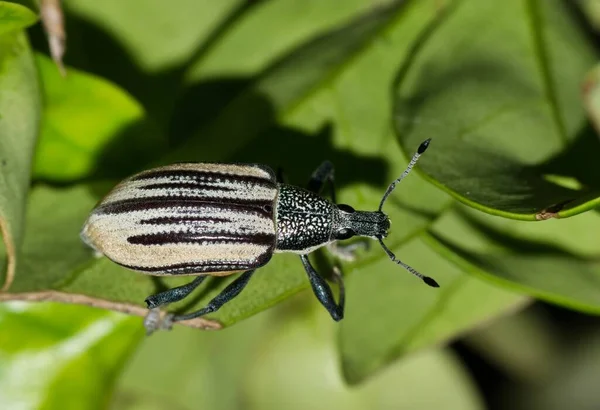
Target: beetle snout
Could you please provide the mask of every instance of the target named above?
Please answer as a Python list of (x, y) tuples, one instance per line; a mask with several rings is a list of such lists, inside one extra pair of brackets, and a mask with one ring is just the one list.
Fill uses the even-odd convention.
[(342, 212), (340, 215), (339, 226), (351, 230), (354, 235), (374, 238), (385, 237), (390, 227), (390, 222), (388, 217), (383, 212), (377, 211), (373, 212), (369, 211), (355, 211), (351, 213)]

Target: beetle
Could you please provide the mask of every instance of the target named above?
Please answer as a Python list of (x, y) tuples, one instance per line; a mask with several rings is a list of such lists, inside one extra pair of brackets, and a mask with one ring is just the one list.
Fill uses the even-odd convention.
[[(308, 253), (327, 245), (336, 253), (347, 256), (353, 252), (352, 245), (336, 245), (338, 241), (357, 236), (376, 239), (391, 260), (400, 265), (432, 287), (438, 287), (438, 283), (399, 260), (383, 241), (390, 227), (390, 220), (382, 210), (384, 203), (400, 181), (407, 176), (431, 142), (429, 138), (421, 144), (403, 174), (388, 186), (376, 211), (356, 211), (350, 205), (336, 203), (334, 184), (334, 169), (331, 162), (325, 161), (313, 173), (306, 189), (279, 182), (271, 168), (258, 164), (180, 163), (143, 171), (121, 182), (92, 210), (81, 232), (82, 240), (100, 254), (129, 269), (152, 275), (197, 275), (190, 283), (149, 296), (145, 301), (151, 313), (158, 312), (159, 307), (185, 298), (209, 276), (222, 276), (243, 272), (205, 307), (189, 314), (169, 314), (161, 321), (149, 314), (145, 322), (148, 333), (160, 328), (170, 328), (172, 323), (199, 317), (217, 310), (240, 293), (258, 268), (266, 264), (274, 253), (289, 252), (298, 254), (317, 298), (336, 322), (343, 318), (345, 297), (344, 285), (339, 271), (334, 270), (334, 278), (339, 285), (339, 295), (337, 303), (330, 287), (308, 260)], [(327, 182), (331, 189), (331, 201), (319, 195)]]

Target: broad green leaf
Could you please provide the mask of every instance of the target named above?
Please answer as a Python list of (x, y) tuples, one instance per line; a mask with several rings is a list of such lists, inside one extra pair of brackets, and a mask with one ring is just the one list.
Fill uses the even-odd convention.
[[(218, 332), (205, 332), (183, 327), (176, 327), (170, 332), (159, 332), (143, 340), (131, 361), (125, 368), (117, 386), (111, 408), (118, 410), (132, 409), (141, 410), (172, 408), (191, 409), (236, 410), (240, 403), (241, 385), (246, 379), (256, 352), (256, 348), (263, 342), (279, 310), (270, 310), (232, 327)], [(289, 302), (282, 306), (285, 310), (290, 307)], [(155, 377), (158, 370), (162, 377)]]
[[(585, 74), (597, 58), (597, 54), (561, 1), (511, 0), (499, 3), (466, 0), (456, 4), (444, 22), (425, 36), (410, 58), (399, 72), (396, 93), (396, 126), (400, 141), (407, 153), (424, 138), (433, 138), (429, 154), (421, 163), (421, 168), (431, 181), (465, 203), (482, 211), (514, 219), (531, 220), (570, 216), (592, 208), (599, 203), (600, 185), (595, 177), (591, 186), (587, 176), (596, 165), (597, 142), (592, 150), (571, 153), (570, 148), (585, 136), (586, 121), (580, 100), (580, 85)], [(582, 188), (565, 187), (556, 176), (575, 178)]]
[(83, 244), (79, 238), (79, 232), (89, 211), (95, 204), (97, 197), (91, 188), (86, 186), (81, 186), (73, 188), (49, 188), (40, 185), (33, 189), (29, 197), (27, 212), (25, 235), (21, 254), (22, 262), (18, 266), (11, 292), (31, 292), (58, 289), (63, 284), (70, 281), (72, 276), (76, 276), (78, 270), (90, 263), (93, 258), (91, 252)]
[[(511, 231), (508, 225), (503, 231), (465, 213), (455, 213), (446, 215), (433, 226), (428, 241), (438, 252), (451, 262), (481, 278), (509, 289), (534, 296), (543, 300), (586, 312), (600, 314), (600, 263), (597, 258), (597, 253), (593, 256), (577, 255), (565, 250), (563, 246), (554, 244), (551, 238), (539, 242), (523, 236), (519, 231)], [(568, 230), (568, 224), (557, 220), (556, 235)]]
[[(115, 409), (153, 409), (167, 406), (181, 408), (205, 408), (213, 410), (324, 408), (334, 409), (341, 408), (380, 409), (444, 407), (450, 409), (480, 409), (482, 404), (468, 375), (452, 355), (442, 350), (426, 352), (397, 364), (360, 387), (348, 387), (341, 378), (334, 340), (334, 330), (337, 326), (312, 298), (296, 298), (277, 308), (221, 332), (195, 332), (188, 329), (176, 329), (169, 335), (161, 334), (146, 340), (125, 372), (114, 403)], [(156, 377), (156, 357), (169, 355), (169, 359), (160, 365), (161, 378)]]
[(80, 306), (70, 306), (47, 303), (32, 304), (21, 302), (0, 303), (0, 394), (3, 408), (26, 409), (104, 409), (109, 402), (113, 385), (125, 361), (136, 346), (143, 332), (132, 323), (132, 319), (122, 314)]
[(384, 409), (424, 408), (465, 409), (482, 409), (483, 405), (465, 371), (450, 353), (442, 350), (423, 352), (396, 364), (359, 387), (346, 385), (339, 370), (339, 360), (336, 353), (333, 330), (335, 326), (324, 312), (318, 309), (317, 315), (311, 315), (291, 321), (283, 319), (276, 323), (260, 345), (253, 361), (250, 365), (243, 388), (244, 401), (251, 410), (291, 409)]
[[(316, 33), (341, 23), (350, 16), (374, 6), (361, 0), (350, 0), (339, 3), (305, 0), (300, 7), (292, 0), (274, 2), (237, 0), (211, 1), (181, 0), (172, 8), (161, 1), (131, 0), (125, 3), (117, 0), (108, 0), (101, 3), (93, 0), (70, 0), (65, 2), (67, 21), (77, 29), (78, 37), (70, 38), (67, 59), (77, 66), (100, 75), (118, 84), (143, 102), (151, 117), (165, 127), (169, 127), (175, 140), (191, 134), (194, 129), (186, 129), (190, 125), (196, 126), (212, 119), (220, 109), (255, 73), (277, 57)], [(89, 43), (98, 45), (91, 50)]]
[(66, 77), (61, 76), (55, 65), (49, 58), (38, 55), (37, 62), (42, 81), (44, 97), (44, 117), (34, 165), (33, 177), (37, 179), (65, 182), (93, 177), (126, 176), (161, 153), (167, 143), (159, 138), (158, 133), (146, 116), (143, 107), (128, 94), (104, 79), (70, 68)]
[[(10, 21), (6, 24), (12, 25), (13, 31), (0, 36), (0, 211), (0, 232), (6, 253), (6, 267), (0, 268), (0, 291), (8, 288), (14, 276), (15, 266), (17, 262), (17, 253), (21, 245), (25, 204), (28, 188), (32, 153), (38, 130), (40, 111), (40, 96), (34, 63), (27, 39), (21, 31), (14, 31), (15, 25)], [(17, 9), (13, 19), (18, 20), (20, 15), (21, 24), (29, 20), (28, 11)], [(4, 22), (0, 20), (0, 27), (4, 27)], [(3, 8), (8, 6), (1, 2)]]
[(399, 258), (424, 274), (431, 276), (440, 284), (440, 288), (430, 288), (387, 259), (353, 270), (347, 279), (347, 311), (340, 328), (339, 341), (345, 378), (351, 383), (360, 382), (399, 357), (430, 346), (444, 342), (484, 321), (519, 306), (525, 302), (524, 297), (487, 284), (477, 278), (472, 278), (461, 269), (453, 266), (424, 243), (422, 239), (416, 239), (394, 251)]
[(37, 21), (37, 16), (28, 8), (19, 4), (11, 3), (3, 1), (0, 1), (0, 36), (2, 36), (21, 30), (33, 24)]
[[(104, 35), (111, 37), (120, 44), (110, 45), (124, 47), (120, 53), (129, 58), (144, 72), (159, 72), (184, 63), (193, 57), (196, 50), (203, 43), (198, 41), (211, 36), (211, 34), (227, 16), (228, 12), (244, 2), (240, 0), (228, 0), (216, 2), (209, 0), (179, 0), (175, 3), (167, 6), (160, 0), (130, 0), (126, 2), (118, 0), (105, 0), (100, 3), (93, 0), (65, 0), (66, 16), (75, 20), (83, 19), (87, 24), (92, 23), (97, 26), (96, 30), (102, 30)], [(87, 53), (87, 50), (77, 49), (86, 45), (76, 42), (74, 53)]]
[[(396, 1), (387, 6), (376, 9), (359, 17), (340, 27), (320, 35), (296, 48), (290, 53), (276, 61), (259, 74), (254, 82), (224, 109), (213, 122), (168, 158), (184, 159), (197, 159), (201, 151), (201, 159), (223, 160), (250, 143), (256, 143), (255, 138), (265, 132), (302, 103), (309, 104), (306, 100), (319, 91), (329, 87), (351, 65), (352, 61), (383, 35), (390, 26), (403, 20), (406, 1)], [(417, 15), (418, 20), (411, 24), (410, 36), (414, 36), (433, 16)], [(436, 11), (427, 3), (429, 13)], [(406, 50), (406, 38), (402, 48)], [(207, 145), (207, 139), (213, 143)]]

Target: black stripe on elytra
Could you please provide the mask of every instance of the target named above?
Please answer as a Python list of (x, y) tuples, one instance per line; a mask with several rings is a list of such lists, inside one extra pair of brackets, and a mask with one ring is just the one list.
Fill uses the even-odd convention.
[(144, 190), (163, 189), (170, 189), (174, 190), (185, 189), (204, 190), (209, 191), (228, 191), (226, 192), (236, 191), (236, 188), (216, 185), (209, 185), (205, 183), (189, 182), (180, 182), (172, 181), (174, 182), (159, 183), (155, 183), (142, 186), (136, 187), (136, 189)]
[(231, 222), (231, 219), (226, 218), (214, 217), (190, 216), (183, 216), (179, 217), (160, 217), (144, 219), (140, 220), (138, 224), (151, 225), (181, 224), (185, 224), (197, 222), (218, 223), (222, 223)]
[(131, 236), (127, 238), (127, 242), (131, 244), (142, 245), (156, 245), (179, 244), (200, 244), (205, 241), (209, 244), (241, 244), (264, 245), (270, 246), (275, 244), (275, 233), (270, 234), (262, 233), (247, 233), (249, 234), (240, 233), (234, 234), (226, 232), (207, 232), (197, 233), (193, 232), (164, 232)]
[(238, 262), (230, 261), (223, 262), (215, 261), (204, 263), (195, 262), (169, 265), (145, 267), (139, 266), (120, 264), (120, 265), (132, 270), (151, 273), (155, 275), (201, 274), (200, 273), (220, 272), (235, 271), (243, 271), (260, 267), (266, 264), (271, 259), (273, 249), (269, 249), (262, 253), (253, 261), (243, 261)]
[(275, 187), (276, 181), (274, 177), (259, 177), (247, 175), (235, 175), (218, 172), (187, 170), (157, 170), (153, 171), (148, 171), (132, 177), (130, 181), (138, 181), (159, 178), (167, 178), (174, 181), (185, 180), (180, 177), (188, 178), (192, 180), (206, 182), (213, 182), (217, 183), (224, 182), (249, 184), (268, 187)]
[(136, 198), (126, 199), (99, 205), (94, 212), (98, 214), (118, 214), (155, 209), (173, 210), (178, 209), (181, 214), (192, 215), (203, 215), (203, 208), (211, 208), (219, 210), (259, 215), (271, 219), (273, 218), (273, 200), (248, 200), (215, 198), (179, 197), (175, 198), (161, 197), (147, 197), (145, 198)]

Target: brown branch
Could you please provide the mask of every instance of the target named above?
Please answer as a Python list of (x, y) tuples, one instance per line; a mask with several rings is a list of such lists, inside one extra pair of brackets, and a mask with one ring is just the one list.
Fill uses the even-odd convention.
[[(0, 302), (7, 301), (25, 301), (34, 302), (47, 301), (86, 305), (103, 309), (116, 311), (137, 316), (145, 317), (150, 310), (140, 306), (126, 303), (109, 301), (95, 298), (86, 295), (66, 293), (57, 291), (48, 291), (19, 293), (0, 293)], [(223, 328), (219, 322), (202, 318), (197, 318), (191, 320), (176, 322), (190, 327), (208, 330), (217, 330)]]

